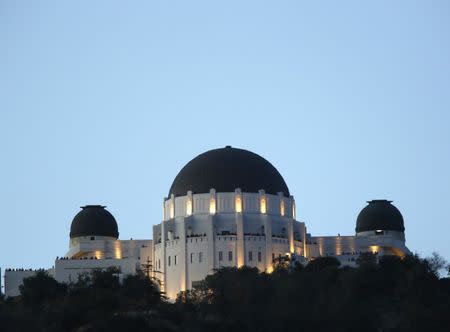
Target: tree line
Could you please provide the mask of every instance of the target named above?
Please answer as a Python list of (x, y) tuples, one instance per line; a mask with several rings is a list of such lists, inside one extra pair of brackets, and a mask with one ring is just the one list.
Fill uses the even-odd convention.
[(120, 279), (118, 269), (95, 270), (91, 273), (80, 275), (77, 281), (69, 284), (60, 283), (43, 271), (23, 280), (18, 298), (0, 298), (0, 331), (75, 331), (79, 332), (102, 331), (228, 331), (387, 331), (450, 331), (450, 277), (440, 275), (440, 270), (448, 267), (443, 259), (436, 255), (425, 260), (413, 255), (402, 258), (392, 256), (376, 257), (368, 254), (360, 257), (357, 267), (342, 267), (337, 259), (330, 257), (319, 258), (303, 265), (279, 259), (272, 274), (261, 272), (254, 268), (223, 268), (210, 275), (194, 289), (180, 293), (175, 301), (168, 301), (153, 282), (142, 273)]

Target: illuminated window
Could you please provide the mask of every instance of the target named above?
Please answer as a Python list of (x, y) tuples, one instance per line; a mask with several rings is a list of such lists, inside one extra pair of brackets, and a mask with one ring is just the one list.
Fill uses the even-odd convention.
[(235, 210), (237, 213), (241, 213), (242, 211), (242, 199), (240, 195), (236, 195), (235, 202)]
[(285, 204), (283, 199), (281, 199), (280, 204), (280, 212), (281, 216), (284, 216), (285, 214)]
[(188, 216), (192, 215), (192, 200), (189, 198), (188, 197), (186, 204), (186, 215)]
[(215, 214), (216, 212), (216, 202), (215, 197), (211, 197), (210, 200), (210, 206), (209, 208), (210, 214)]
[(262, 214), (266, 214), (267, 212), (267, 200), (265, 196), (262, 196), (260, 199), (260, 211)]

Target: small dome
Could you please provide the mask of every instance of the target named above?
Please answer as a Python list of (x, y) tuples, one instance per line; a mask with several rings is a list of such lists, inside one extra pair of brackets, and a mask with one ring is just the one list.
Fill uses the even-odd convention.
[(88, 205), (81, 207), (83, 209), (74, 218), (71, 225), (70, 234), (70, 238), (73, 238), (83, 236), (102, 236), (113, 237), (117, 239), (119, 235), (117, 223), (112, 214), (105, 209), (105, 206), (97, 205)]
[(218, 192), (234, 192), (236, 188), (240, 188), (243, 192), (256, 193), (262, 189), (267, 193), (275, 195), (281, 191), (287, 197), (290, 195), (289, 190), (283, 178), (274, 166), (264, 158), (252, 152), (227, 146), (227, 147), (208, 151), (196, 157), (184, 166), (178, 174), (173, 182), (169, 192), (169, 198), (172, 194), (175, 196), (185, 196), (189, 190), (195, 193), (207, 193), (213, 188)]
[(358, 216), (356, 227), (356, 233), (368, 231), (383, 230), (388, 230), (404, 232), (404, 222), (401, 212), (392, 204), (392, 201), (384, 200), (373, 200), (368, 202), (369, 205), (362, 210)]

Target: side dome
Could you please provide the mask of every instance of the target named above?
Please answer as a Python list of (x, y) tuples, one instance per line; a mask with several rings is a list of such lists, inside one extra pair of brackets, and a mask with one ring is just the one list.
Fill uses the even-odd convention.
[(117, 222), (112, 214), (104, 208), (106, 206), (96, 205), (88, 205), (81, 207), (83, 209), (74, 218), (71, 224), (70, 234), (70, 238), (85, 236), (102, 236), (113, 237), (117, 239), (119, 235)]
[(373, 200), (366, 202), (369, 204), (358, 215), (356, 226), (356, 233), (368, 231), (385, 230), (389, 230), (401, 232), (405, 230), (403, 217), (399, 210), (392, 204), (392, 201), (384, 200)]
[(262, 189), (267, 193), (275, 195), (280, 192), (289, 197), (289, 190), (282, 176), (272, 164), (262, 157), (252, 152), (227, 146), (227, 147), (208, 151), (199, 155), (193, 159), (183, 167), (174, 180), (169, 191), (169, 198), (172, 194), (175, 196), (185, 196), (189, 190), (195, 193), (207, 193), (213, 188), (218, 192), (234, 192), (236, 188), (240, 188), (243, 192), (256, 193)]

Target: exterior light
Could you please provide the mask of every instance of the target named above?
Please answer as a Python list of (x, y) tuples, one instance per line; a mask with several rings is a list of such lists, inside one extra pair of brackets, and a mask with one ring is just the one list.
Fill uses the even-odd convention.
[(379, 253), (380, 249), (380, 247), (378, 246), (369, 246), (369, 249), (372, 254), (376, 254)]
[(114, 251), (115, 249), (115, 258), (117, 259), (121, 259), (122, 257), (120, 242), (118, 243), (116, 243), (115, 247)]
[(266, 214), (267, 212), (267, 200), (265, 196), (262, 196), (260, 199), (260, 211), (262, 214)]
[(242, 199), (240, 195), (238, 195), (240, 194), (236, 195), (235, 200), (235, 212), (240, 213), (242, 212)]
[(170, 219), (173, 219), (174, 217), (174, 204), (173, 200), (171, 200), (170, 205)]
[(186, 202), (186, 215), (188, 216), (192, 215), (192, 199), (190, 198), (188, 198)]
[(285, 204), (283, 199), (281, 199), (280, 202), (280, 212), (281, 216), (284, 216), (285, 214)]
[(296, 207), (295, 202), (293, 202), (292, 207), (292, 215), (293, 219), (296, 219)]
[(209, 210), (210, 214), (215, 214), (216, 212), (216, 202), (215, 197), (211, 197), (210, 199), (210, 203)]

